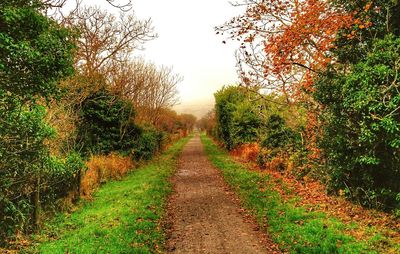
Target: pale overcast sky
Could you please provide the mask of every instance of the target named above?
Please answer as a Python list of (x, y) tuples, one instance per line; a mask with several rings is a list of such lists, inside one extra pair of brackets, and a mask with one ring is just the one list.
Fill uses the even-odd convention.
[[(214, 100), (213, 93), (225, 85), (233, 84), (237, 82), (234, 53), (238, 45), (228, 40), (226, 45), (221, 42), (226, 38), (215, 34), (214, 27), (222, 24), (241, 12), (240, 8), (231, 6), (228, 0), (132, 0), (134, 13), (138, 18), (143, 19), (151, 18), (158, 38), (145, 44), (145, 50), (137, 53), (146, 59), (160, 65), (173, 66), (175, 72), (180, 74), (184, 79), (179, 88), (181, 104), (174, 108), (180, 113), (192, 113), (199, 117), (213, 107)], [(85, 0), (85, 4), (106, 6), (108, 10), (113, 8), (105, 4), (105, 0)]]

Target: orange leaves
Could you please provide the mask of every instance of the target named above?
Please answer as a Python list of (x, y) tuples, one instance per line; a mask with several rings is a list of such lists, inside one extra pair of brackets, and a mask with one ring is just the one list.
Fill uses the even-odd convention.
[[(230, 31), (232, 38), (241, 40), (244, 53), (254, 51), (255, 45), (260, 45), (264, 48), (258, 54), (248, 55), (244, 54), (242, 62), (250, 66), (248, 75), (258, 75), (255, 73), (263, 73), (262, 81), (270, 80), (276, 86), (271, 88), (276, 90), (285, 89), (295, 94), (297, 90), (302, 90), (306, 85), (308, 92), (312, 90), (309, 82), (310, 76), (324, 68), (333, 61), (330, 52), (339, 30), (343, 28), (349, 28), (354, 22), (352, 15), (342, 10), (332, 7), (328, 1), (322, 0), (305, 0), (301, 1), (277, 0), (244, 0), (247, 7), (245, 14), (233, 19), (223, 27), (222, 31)], [(255, 81), (255, 85), (259, 85), (260, 79), (256, 79), (247, 77), (246, 81)], [(362, 26), (366, 27), (368, 25), (363, 23)], [(372, 6), (366, 6), (367, 10)]]
[(248, 162), (252, 162), (256, 161), (258, 155), (260, 150), (260, 148), (259, 144), (255, 143), (250, 143), (252, 144), (243, 144), (237, 147), (230, 151), (230, 154), (235, 157), (238, 157), (241, 161)]
[[(349, 26), (352, 22), (351, 16), (345, 13), (332, 9), (325, 1), (315, 0), (308, 0), (293, 12), (293, 18), (288, 25), (281, 25), (282, 32), (275, 35), (273, 37), (266, 46), (266, 53), (272, 55), (274, 59), (274, 64), (278, 69), (281, 64), (287, 64), (300, 63), (315, 71), (325, 67), (330, 60), (329, 51), (332, 48), (335, 37), (339, 29)], [(268, 46), (273, 43), (275, 47)]]
[(248, 37), (243, 41), (245, 42), (249, 42), (250, 43), (254, 41), (255, 36), (253, 35), (249, 35), (249, 37)]
[(371, 7), (372, 6), (372, 2), (370, 2), (366, 4), (364, 8), (364, 11), (367, 12)]

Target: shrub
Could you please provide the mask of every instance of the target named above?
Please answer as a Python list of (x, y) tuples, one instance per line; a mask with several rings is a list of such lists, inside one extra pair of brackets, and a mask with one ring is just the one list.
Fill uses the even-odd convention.
[(131, 103), (113, 94), (105, 89), (102, 89), (97, 92), (92, 94), (83, 101), (81, 109), (81, 120), (78, 128), (77, 143), (84, 155), (95, 154), (107, 154), (114, 151), (129, 154), (139, 138), (141, 134), (141, 130), (137, 125), (133, 123), (134, 112)]
[(232, 142), (234, 146), (235, 146), (247, 143), (252, 143), (258, 141), (259, 137), (259, 133), (263, 126), (263, 121), (260, 115), (259, 115), (254, 111), (257, 109), (252, 102), (246, 100), (241, 102), (236, 105), (235, 109), (232, 113), (232, 123), (231, 130)]
[(264, 166), (271, 169), (284, 171), (283, 170), (287, 169), (289, 163), (291, 163), (289, 160), (292, 154), (299, 152), (302, 148), (301, 143), (300, 133), (298, 130), (297, 132), (287, 126), (285, 120), (280, 116), (276, 114), (272, 114), (268, 119), (265, 128), (265, 135), (261, 143), (262, 148), (258, 157), (258, 162), (260, 166)]
[(248, 161), (254, 162), (256, 161), (260, 152), (260, 147), (258, 143), (246, 143), (248, 144), (243, 144), (238, 146), (232, 150), (231, 150), (230, 154), (233, 156), (238, 157), (242, 160), (246, 162), (250, 162)]
[(398, 90), (399, 84), (398, 76), (400, 53), (400, 37), (388, 36), (383, 39), (375, 39), (371, 50), (363, 59), (352, 65), (345, 71), (337, 72), (330, 68), (316, 83), (315, 97), (324, 107), (322, 118), (325, 127), (320, 144), (326, 153), (327, 169), (331, 177), (330, 186), (332, 191), (346, 190), (347, 196), (367, 206), (382, 207), (389, 209), (395, 209), (400, 207), (400, 202), (395, 199), (400, 190), (400, 120), (399, 116), (400, 98)]
[(145, 128), (142, 132), (142, 134), (139, 138), (133, 149), (133, 158), (136, 160), (148, 160), (152, 157), (162, 149), (164, 138), (165, 140), (165, 135), (163, 132), (153, 128)]
[(246, 92), (245, 88), (236, 86), (227, 86), (215, 93), (215, 109), (217, 138), (221, 140), (227, 149), (230, 150), (240, 144), (257, 141), (258, 128), (262, 125), (262, 121), (255, 111), (256, 107), (245, 99)]

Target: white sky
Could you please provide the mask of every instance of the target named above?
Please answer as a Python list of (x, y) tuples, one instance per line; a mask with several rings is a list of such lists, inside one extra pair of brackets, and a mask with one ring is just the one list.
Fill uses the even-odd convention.
[[(185, 79), (179, 85), (179, 95), (181, 103), (174, 108), (180, 113), (191, 113), (200, 117), (213, 107), (214, 103), (213, 93), (225, 85), (237, 83), (234, 52), (238, 48), (238, 44), (228, 40), (227, 44), (223, 44), (224, 37), (215, 33), (214, 27), (220, 25), (242, 12), (241, 8), (231, 6), (228, 0), (133, 0), (133, 10), (138, 18), (143, 19), (151, 18), (158, 38), (145, 44), (145, 50), (137, 53), (147, 60), (159, 65), (173, 66), (174, 72), (180, 74)], [(84, 4), (95, 5), (100, 5), (114, 12), (113, 8), (103, 0), (85, 0)]]

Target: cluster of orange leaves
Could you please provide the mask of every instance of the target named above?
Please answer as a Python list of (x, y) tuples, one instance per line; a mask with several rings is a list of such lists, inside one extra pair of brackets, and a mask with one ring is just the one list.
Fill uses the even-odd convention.
[[(229, 152), (231, 156), (235, 157), (239, 161), (244, 163), (251, 162), (256, 162), (259, 155), (262, 149), (258, 143), (246, 143), (238, 146), (233, 149)], [(272, 170), (291, 170), (294, 164), (288, 160), (287, 154), (281, 154), (273, 158), (269, 161), (262, 165), (265, 168)]]
[(128, 173), (135, 166), (131, 158), (127, 157), (123, 157), (114, 153), (109, 155), (93, 155), (86, 164), (87, 169), (81, 179), (81, 191), (80, 195), (85, 198), (90, 199), (93, 192), (95, 190), (102, 184), (110, 180), (116, 180), (120, 179)]
[(348, 13), (338, 8), (333, 8), (329, 1), (325, 0), (270, 0), (268, 1), (249, 1), (247, 9), (245, 14), (239, 18), (232, 20), (236, 27), (241, 27), (233, 36), (243, 38), (243, 43), (252, 43), (257, 38), (263, 38), (264, 49), (264, 53), (269, 60), (264, 65), (264, 72), (266, 75), (271, 74), (278, 76), (292, 75), (296, 72), (302, 76), (297, 84), (287, 84), (290, 86), (300, 86), (288, 88), (290, 90), (296, 90), (299, 88), (312, 89), (311, 74), (324, 68), (333, 60), (330, 51), (334, 46), (334, 42), (338, 33), (342, 29), (349, 28), (357, 22), (359, 22), (361, 27), (367, 26), (359, 20), (354, 19), (352, 13)]
[[(319, 0), (308, 0), (306, 1), (294, 1), (294, 5), (292, 6), (290, 15), (291, 19), (287, 24), (283, 24), (280, 28), (284, 31), (275, 35), (271, 35), (265, 43), (265, 52), (272, 56), (274, 65), (274, 72), (278, 72), (285, 71), (286, 67), (294, 63), (301, 64), (315, 70), (325, 67), (331, 60), (331, 56), (328, 54), (335, 40), (335, 36), (340, 29), (350, 27), (354, 21), (350, 14), (337, 10), (331, 9), (327, 1)], [(274, 1), (277, 3), (280, 1)]]

